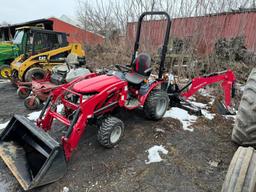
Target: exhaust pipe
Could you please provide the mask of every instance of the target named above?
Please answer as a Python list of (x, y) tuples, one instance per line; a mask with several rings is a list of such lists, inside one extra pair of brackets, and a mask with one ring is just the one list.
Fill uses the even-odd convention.
[(37, 127), (33, 122), (22, 116), (18, 115), (14, 115), (11, 120), (3, 131), (0, 135), (0, 156), (16, 178), (25, 191), (37, 187), (56, 181), (63, 177), (67, 169), (67, 164), (63, 149), (61, 145), (50, 136), (50, 135), (40, 128)]

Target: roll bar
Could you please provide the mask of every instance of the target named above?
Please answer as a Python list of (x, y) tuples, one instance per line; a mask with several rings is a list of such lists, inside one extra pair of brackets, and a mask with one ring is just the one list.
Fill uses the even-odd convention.
[(163, 11), (158, 11), (154, 12), (146, 12), (142, 13), (139, 19), (137, 27), (136, 39), (134, 47), (134, 49), (132, 57), (131, 66), (137, 55), (140, 43), (141, 28), (142, 22), (144, 17), (148, 15), (164, 15), (167, 19), (167, 25), (164, 40), (160, 57), (160, 64), (158, 76), (159, 79), (162, 79), (162, 77), (164, 69), (164, 65), (167, 49), (168, 44), (169, 40), (170, 31), (171, 27), (171, 21), (170, 17), (168, 13)]

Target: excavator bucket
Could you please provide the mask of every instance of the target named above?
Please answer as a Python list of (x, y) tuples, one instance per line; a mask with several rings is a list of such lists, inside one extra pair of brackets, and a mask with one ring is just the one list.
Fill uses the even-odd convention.
[(0, 156), (16, 178), (23, 188), (25, 190), (27, 190), (50, 183), (55, 181), (63, 177), (66, 171), (67, 167), (66, 159), (64, 153), (62, 146), (51, 137), (45, 132), (39, 128), (32, 122), (26, 118), (22, 116), (18, 115), (14, 115), (11, 120), (7, 126), (0, 135)]

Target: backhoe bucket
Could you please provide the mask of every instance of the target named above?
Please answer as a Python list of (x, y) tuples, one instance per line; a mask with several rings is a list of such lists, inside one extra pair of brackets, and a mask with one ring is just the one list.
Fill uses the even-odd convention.
[(26, 118), (22, 116), (18, 115), (14, 115), (11, 120), (7, 126), (0, 135), (0, 156), (24, 189), (27, 190), (50, 183), (55, 181), (63, 177), (66, 171), (67, 167), (66, 161), (64, 153), (62, 146), (51, 137), (45, 132), (39, 128), (32, 122)]

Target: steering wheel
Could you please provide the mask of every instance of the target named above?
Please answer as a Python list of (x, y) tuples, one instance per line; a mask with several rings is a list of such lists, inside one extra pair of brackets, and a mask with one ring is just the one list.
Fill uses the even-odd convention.
[[(118, 70), (120, 70), (121, 72), (128, 72), (128, 71), (131, 71), (131, 68), (129, 67), (118, 64), (115, 64), (115, 66)], [(123, 69), (125, 69), (123, 70)], [(125, 71), (124, 71), (125, 70)]]

